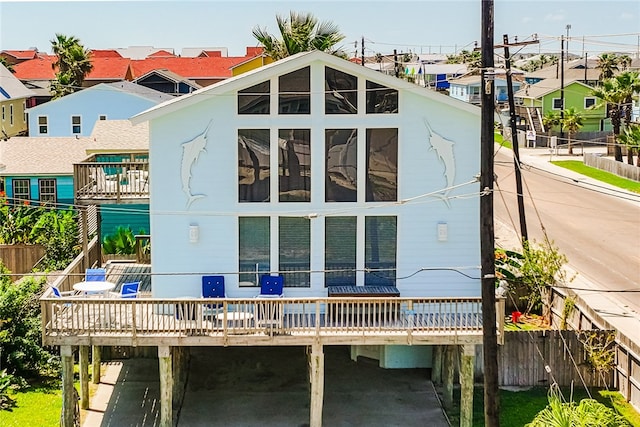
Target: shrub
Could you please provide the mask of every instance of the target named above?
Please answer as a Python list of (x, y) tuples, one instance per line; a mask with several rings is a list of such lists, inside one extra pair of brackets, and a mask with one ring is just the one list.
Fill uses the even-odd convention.
[[(113, 234), (108, 235), (103, 238), (102, 249), (105, 254), (111, 254), (126, 255), (135, 254), (136, 251), (135, 246), (136, 243), (134, 234), (129, 227), (117, 227), (116, 232)], [(140, 230), (138, 234), (146, 234), (144, 230)]]

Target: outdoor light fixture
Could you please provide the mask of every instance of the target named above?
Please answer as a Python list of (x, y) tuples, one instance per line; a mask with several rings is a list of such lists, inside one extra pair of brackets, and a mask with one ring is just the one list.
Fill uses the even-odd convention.
[(195, 224), (191, 224), (189, 227), (189, 239), (190, 243), (197, 243), (199, 240), (199, 226)]
[(442, 242), (448, 240), (448, 224), (445, 222), (439, 222), (437, 225), (437, 239)]

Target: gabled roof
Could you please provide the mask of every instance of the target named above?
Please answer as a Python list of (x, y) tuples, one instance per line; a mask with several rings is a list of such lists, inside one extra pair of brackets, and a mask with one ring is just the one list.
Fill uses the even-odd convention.
[[(561, 81), (558, 79), (545, 79), (535, 84), (526, 86), (515, 93), (513, 97), (537, 99), (547, 95), (553, 92), (561, 89)], [(591, 90), (594, 88), (575, 79), (572, 80), (565, 80), (564, 85), (565, 88), (571, 85), (577, 84)]]
[(203, 87), (196, 83), (177, 74), (165, 69), (156, 69), (158, 70), (153, 70), (135, 79), (133, 82), (136, 83), (152, 75), (158, 75), (167, 80), (176, 83), (182, 82), (196, 89)]
[(228, 55), (228, 49), (225, 47), (186, 47), (181, 50), (180, 57), (190, 57), (192, 58), (200, 56), (204, 52), (210, 52), (214, 54), (209, 56), (215, 56), (215, 52), (219, 52), (220, 54), (216, 56), (224, 56), (227, 57)]
[(360, 66), (338, 57), (319, 51), (311, 51), (297, 54), (206, 87), (164, 103), (136, 115), (130, 119), (134, 124), (157, 118), (210, 99), (210, 96), (201, 96), (202, 94), (215, 95), (226, 93), (254, 85), (275, 76), (287, 73), (308, 65), (315, 61), (319, 61), (348, 73), (361, 76), (376, 83), (400, 90), (408, 91), (433, 100), (476, 115), (480, 115), (480, 110), (475, 106), (397, 78)]
[(131, 75), (130, 66), (131, 60), (127, 58), (117, 57), (97, 57), (90, 60), (93, 66), (92, 71), (85, 76), (85, 80), (124, 80)]
[(131, 59), (143, 59), (157, 51), (162, 50), (173, 52), (173, 49), (169, 48), (158, 48), (151, 46), (131, 46), (126, 48), (118, 48), (116, 49), (123, 57)]
[(176, 57), (176, 55), (172, 52), (170, 52), (166, 50), (159, 50), (147, 56), (147, 58), (166, 57)]
[(26, 60), (35, 58), (38, 54), (38, 51), (34, 49), (30, 49), (26, 50), (4, 50), (0, 52), (0, 55), (4, 55), (12, 57), (18, 60)]
[(83, 162), (91, 153), (136, 152), (148, 150), (148, 143), (149, 135), (147, 126), (132, 126), (128, 120), (106, 120), (97, 122), (90, 137), (13, 137), (6, 141), (0, 141), (0, 176), (73, 175), (73, 163)]
[(36, 113), (42, 109), (48, 109), (57, 103), (66, 103), (75, 98), (82, 97), (91, 92), (98, 91), (98, 92), (111, 91), (115, 91), (130, 94), (153, 102), (156, 104), (175, 98), (168, 94), (161, 92), (127, 81), (119, 81), (110, 83), (101, 83), (54, 100), (36, 106), (28, 109), (29, 113)]
[(106, 49), (102, 50), (98, 49), (91, 49), (91, 57), (94, 58), (100, 58), (109, 57), (122, 58), (122, 56), (117, 50), (113, 49)]
[(15, 72), (14, 76), (21, 80), (53, 80), (55, 77), (55, 71), (52, 66), (57, 57), (52, 55), (44, 55), (40, 54), (35, 58), (20, 63), (13, 66)]
[(191, 79), (217, 79), (228, 78), (232, 76), (231, 67), (247, 59), (246, 57), (198, 57), (194, 58), (174, 57), (165, 57), (161, 58), (149, 58), (142, 60), (133, 60), (132, 65), (135, 79), (153, 70), (160, 69), (167, 69), (181, 76)]
[[(585, 80), (585, 63), (584, 59), (577, 59), (564, 64), (564, 73), (565, 79), (574, 80)], [(536, 71), (525, 74), (527, 78), (546, 79), (558, 79), (560, 76), (560, 70), (558, 65), (551, 65)], [(597, 60), (589, 59), (587, 61), (587, 80), (599, 80), (600, 70), (596, 68), (598, 64)]]
[(0, 64), (0, 101), (12, 99), (28, 98), (36, 95), (34, 92), (26, 88), (24, 84), (11, 73), (7, 68)]

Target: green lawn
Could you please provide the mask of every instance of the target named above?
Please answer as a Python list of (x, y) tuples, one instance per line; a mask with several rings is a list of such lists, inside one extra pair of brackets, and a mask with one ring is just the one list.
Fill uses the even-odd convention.
[[(547, 395), (548, 387), (534, 387), (528, 390), (518, 391), (512, 391), (500, 390), (500, 426), (505, 427), (521, 427), (532, 421), (536, 414), (547, 406), (548, 402)], [(640, 427), (640, 416), (623, 398), (618, 392), (611, 392), (604, 390), (590, 389), (593, 398), (609, 407), (614, 407), (635, 427)], [(483, 388), (476, 386), (474, 392), (474, 427), (480, 427), (484, 426)], [(578, 401), (589, 396), (583, 388), (574, 387), (573, 394), (573, 400)], [(459, 407), (456, 406), (451, 413), (452, 425), (459, 425)], [(571, 393), (570, 388), (562, 388), (565, 398), (569, 397)], [(453, 400), (459, 405), (459, 389), (458, 394)]]
[(19, 427), (30, 426), (45, 427), (49, 426), (54, 427), (60, 425), (61, 403), (61, 390), (59, 386), (44, 386), (36, 386), (12, 395), (17, 401), (17, 406), (10, 411), (0, 411), (0, 425), (4, 427)]
[(567, 160), (563, 161), (552, 161), (553, 164), (576, 172), (589, 177), (633, 192), (640, 193), (640, 182), (638, 182), (620, 177), (614, 174), (584, 165), (582, 161), (574, 160)]

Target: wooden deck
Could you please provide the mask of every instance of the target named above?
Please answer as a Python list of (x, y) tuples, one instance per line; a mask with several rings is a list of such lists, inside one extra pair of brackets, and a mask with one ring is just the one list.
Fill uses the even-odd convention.
[[(43, 340), (45, 345), (212, 346), (310, 345), (319, 342), (325, 345), (368, 344), (476, 344), (482, 343), (481, 298), (355, 298), (205, 299), (200, 298), (166, 299), (148, 298), (126, 299), (90, 297), (55, 298), (47, 292), (41, 300), (43, 317)], [(498, 320), (503, 319), (503, 310), (498, 310)], [(498, 322), (498, 333), (502, 334), (501, 322)]]

